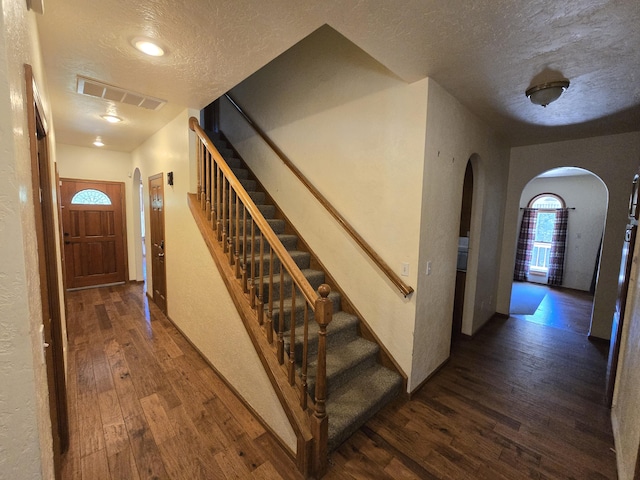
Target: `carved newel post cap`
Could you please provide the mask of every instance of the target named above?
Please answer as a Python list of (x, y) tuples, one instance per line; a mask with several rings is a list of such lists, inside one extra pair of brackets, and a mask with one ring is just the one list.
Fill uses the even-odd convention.
[(331, 290), (328, 284), (323, 284), (319, 286), (318, 291), (319, 295), (323, 298), (327, 298)]

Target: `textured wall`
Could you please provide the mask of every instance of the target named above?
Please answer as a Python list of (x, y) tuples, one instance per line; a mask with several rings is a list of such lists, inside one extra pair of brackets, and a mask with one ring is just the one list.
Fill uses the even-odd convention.
[(598, 283), (595, 295), (592, 323), (590, 334), (607, 340), (610, 336), (612, 316), (614, 311), (618, 276), (632, 179), (637, 169), (640, 156), (640, 132), (537, 145), (512, 148), (509, 171), (509, 187), (505, 214), (500, 273), (498, 312), (508, 313), (517, 237), (518, 210), (522, 190), (531, 179), (548, 170), (563, 166), (572, 166), (586, 169), (598, 176), (605, 184), (609, 193), (609, 199)]
[(616, 446), (619, 480), (634, 480), (634, 470), (638, 453), (640, 449), (640, 411), (637, 407), (640, 403), (640, 278), (638, 268), (640, 256), (640, 241), (637, 241), (633, 255), (633, 263), (629, 281), (629, 289), (624, 322), (615, 391), (614, 403), (612, 410), (612, 421)]
[[(407, 85), (361, 50), (329, 27), (323, 27), (232, 90), (233, 95), (292, 161), (398, 274), (404, 261), (410, 264), (410, 275), (403, 279), (415, 289), (418, 275), (418, 253), (421, 185), (426, 113), (426, 80)], [(222, 128), (276, 201), (404, 370), (410, 372), (412, 335), (415, 312), (415, 295), (405, 299), (402, 295), (306, 189), (224, 101), (222, 108)]]
[[(0, 259), (0, 477), (8, 479), (28, 479), (53, 478), (53, 463), (51, 429), (49, 415), (46, 371), (41, 360), (41, 348), (39, 328), (42, 322), (34, 213), (32, 198), (31, 176), (24, 69), (25, 62), (31, 64), (44, 104), (44, 114), (49, 121), (51, 142), (53, 134), (46, 87), (42, 72), (34, 14), (27, 12), (25, 1), (0, 3), (0, 128)], [(51, 152), (52, 161), (56, 156)], [(42, 192), (46, 195), (54, 192)]]
[(71, 178), (120, 182), (125, 183), (125, 198), (128, 262), (129, 280), (142, 280), (142, 276), (138, 279), (136, 265), (143, 260), (136, 256), (134, 219), (136, 218), (134, 210), (139, 204), (137, 191), (133, 192), (132, 163), (131, 154), (126, 152), (118, 152), (93, 148), (87, 148), (57, 143), (56, 148), (56, 155), (60, 177), (65, 178)]
[(520, 208), (527, 207), (530, 200), (537, 195), (543, 193), (554, 193), (560, 195), (565, 201), (567, 206), (575, 208), (569, 212), (569, 217), (566, 248), (564, 276), (562, 286), (579, 290), (589, 291), (591, 285), (596, 259), (599, 252), (603, 232), (608, 200), (608, 192), (602, 181), (593, 175), (581, 175), (579, 176), (548, 178), (543, 177), (532, 180), (523, 190), (520, 201)]
[[(418, 385), (449, 357), (456, 272), (458, 240), (464, 176), (468, 160), (472, 162), (474, 181), (470, 242), (462, 331), (469, 336), (479, 329), (495, 312), (496, 287), (499, 259), (500, 230), (506, 187), (506, 176), (508, 160), (508, 150), (488, 128), (431, 78), (428, 87), (428, 102), (422, 202), (422, 214), (420, 228), (420, 272), (416, 319), (413, 348), (414, 352), (412, 385)], [(426, 275), (427, 262), (431, 262), (431, 275)]]
[[(196, 225), (187, 203), (187, 192), (195, 192), (195, 185), (190, 185), (190, 162), (195, 160), (195, 140), (188, 128), (188, 118), (199, 114), (194, 111), (185, 111), (133, 152), (133, 164), (140, 169), (145, 192), (145, 211), (149, 212), (148, 187), (148, 176), (164, 172), (166, 266), (168, 315), (264, 420), (292, 450), (296, 450), (296, 438), (281, 407), (221, 277)], [(174, 172), (174, 186), (166, 186), (166, 174), (169, 170)], [(149, 280), (151, 276), (150, 261), (147, 266)], [(146, 215), (148, 232), (150, 215)], [(147, 242), (147, 252), (151, 250)]]

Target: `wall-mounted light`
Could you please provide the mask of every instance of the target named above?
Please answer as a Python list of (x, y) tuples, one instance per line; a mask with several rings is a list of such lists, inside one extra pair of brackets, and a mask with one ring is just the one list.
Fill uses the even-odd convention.
[(102, 118), (106, 121), (113, 124), (122, 122), (122, 118), (119, 117), (115, 115), (109, 114), (104, 114), (106, 115), (101, 115), (101, 119)]
[(533, 104), (545, 107), (559, 98), (565, 90), (569, 87), (570, 82), (567, 80), (550, 82), (530, 87), (530, 88), (526, 90), (525, 94)]
[(167, 181), (168, 185), (172, 186), (174, 185), (174, 181), (173, 172), (168, 172), (167, 175)]
[(132, 40), (132, 45), (138, 50), (147, 55), (158, 57), (163, 56), (165, 53), (164, 49), (157, 43), (147, 38), (141, 37), (137, 37)]

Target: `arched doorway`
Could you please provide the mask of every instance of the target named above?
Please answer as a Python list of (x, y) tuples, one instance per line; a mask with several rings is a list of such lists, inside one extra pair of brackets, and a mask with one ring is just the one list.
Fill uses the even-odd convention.
[(136, 280), (146, 282), (146, 268), (145, 247), (144, 243), (145, 239), (145, 225), (143, 185), (139, 168), (135, 168), (132, 179), (133, 183), (132, 188), (133, 196), (134, 232), (135, 257), (136, 261)]
[[(519, 232), (510, 314), (523, 316), (532, 321), (546, 308), (546, 319), (538, 323), (545, 323), (553, 319), (549, 311), (554, 305), (543, 288), (531, 287), (534, 283), (562, 288), (567, 292), (586, 292), (590, 297), (588, 308), (588, 322), (583, 333), (589, 332), (591, 328), (593, 299), (598, 273), (601, 248), (608, 203), (608, 191), (603, 181), (591, 172), (578, 168), (558, 168), (543, 173), (530, 181), (523, 189), (520, 199)], [(553, 255), (550, 244), (544, 245), (545, 233), (540, 231), (544, 216), (540, 212), (553, 212), (553, 208), (542, 209), (534, 208), (536, 199), (562, 199), (566, 205), (565, 241), (558, 247), (561, 270), (560, 279), (549, 280), (548, 266), (541, 251)], [(561, 328), (566, 327), (570, 329), (571, 325), (555, 324)], [(555, 229), (549, 236), (556, 237)]]
[(456, 280), (454, 298), (454, 304), (452, 326), (452, 333), (451, 337), (453, 341), (462, 335), (462, 328), (465, 303), (465, 296), (469, 248), (469, 244), (471, 228), (474, 180), (473, 167), (470, 159), (466, 167), (463, 186), (458, 243), (458, 252), (456, 268)]

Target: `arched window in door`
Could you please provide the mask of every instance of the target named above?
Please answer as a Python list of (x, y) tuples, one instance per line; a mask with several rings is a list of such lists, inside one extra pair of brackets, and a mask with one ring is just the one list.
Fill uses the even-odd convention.
[(94, 189), (86, 189), (79, 191), (73, 196), (71, 200), (71, 204), (84, 205), (110, 205), (112, 204), (111, 200), (108, 195), (101, 191)]
[(514, 273), (514, 280), (527, 281), (529, 275), (545, 276), (549, 285), (561, 285), (563, 276), (567, 226), (568, 220), (568, 211), (562, 198), (555, 194), (548, 193), (535, 196), (524, 210), (516, 255), (516, 267)]

